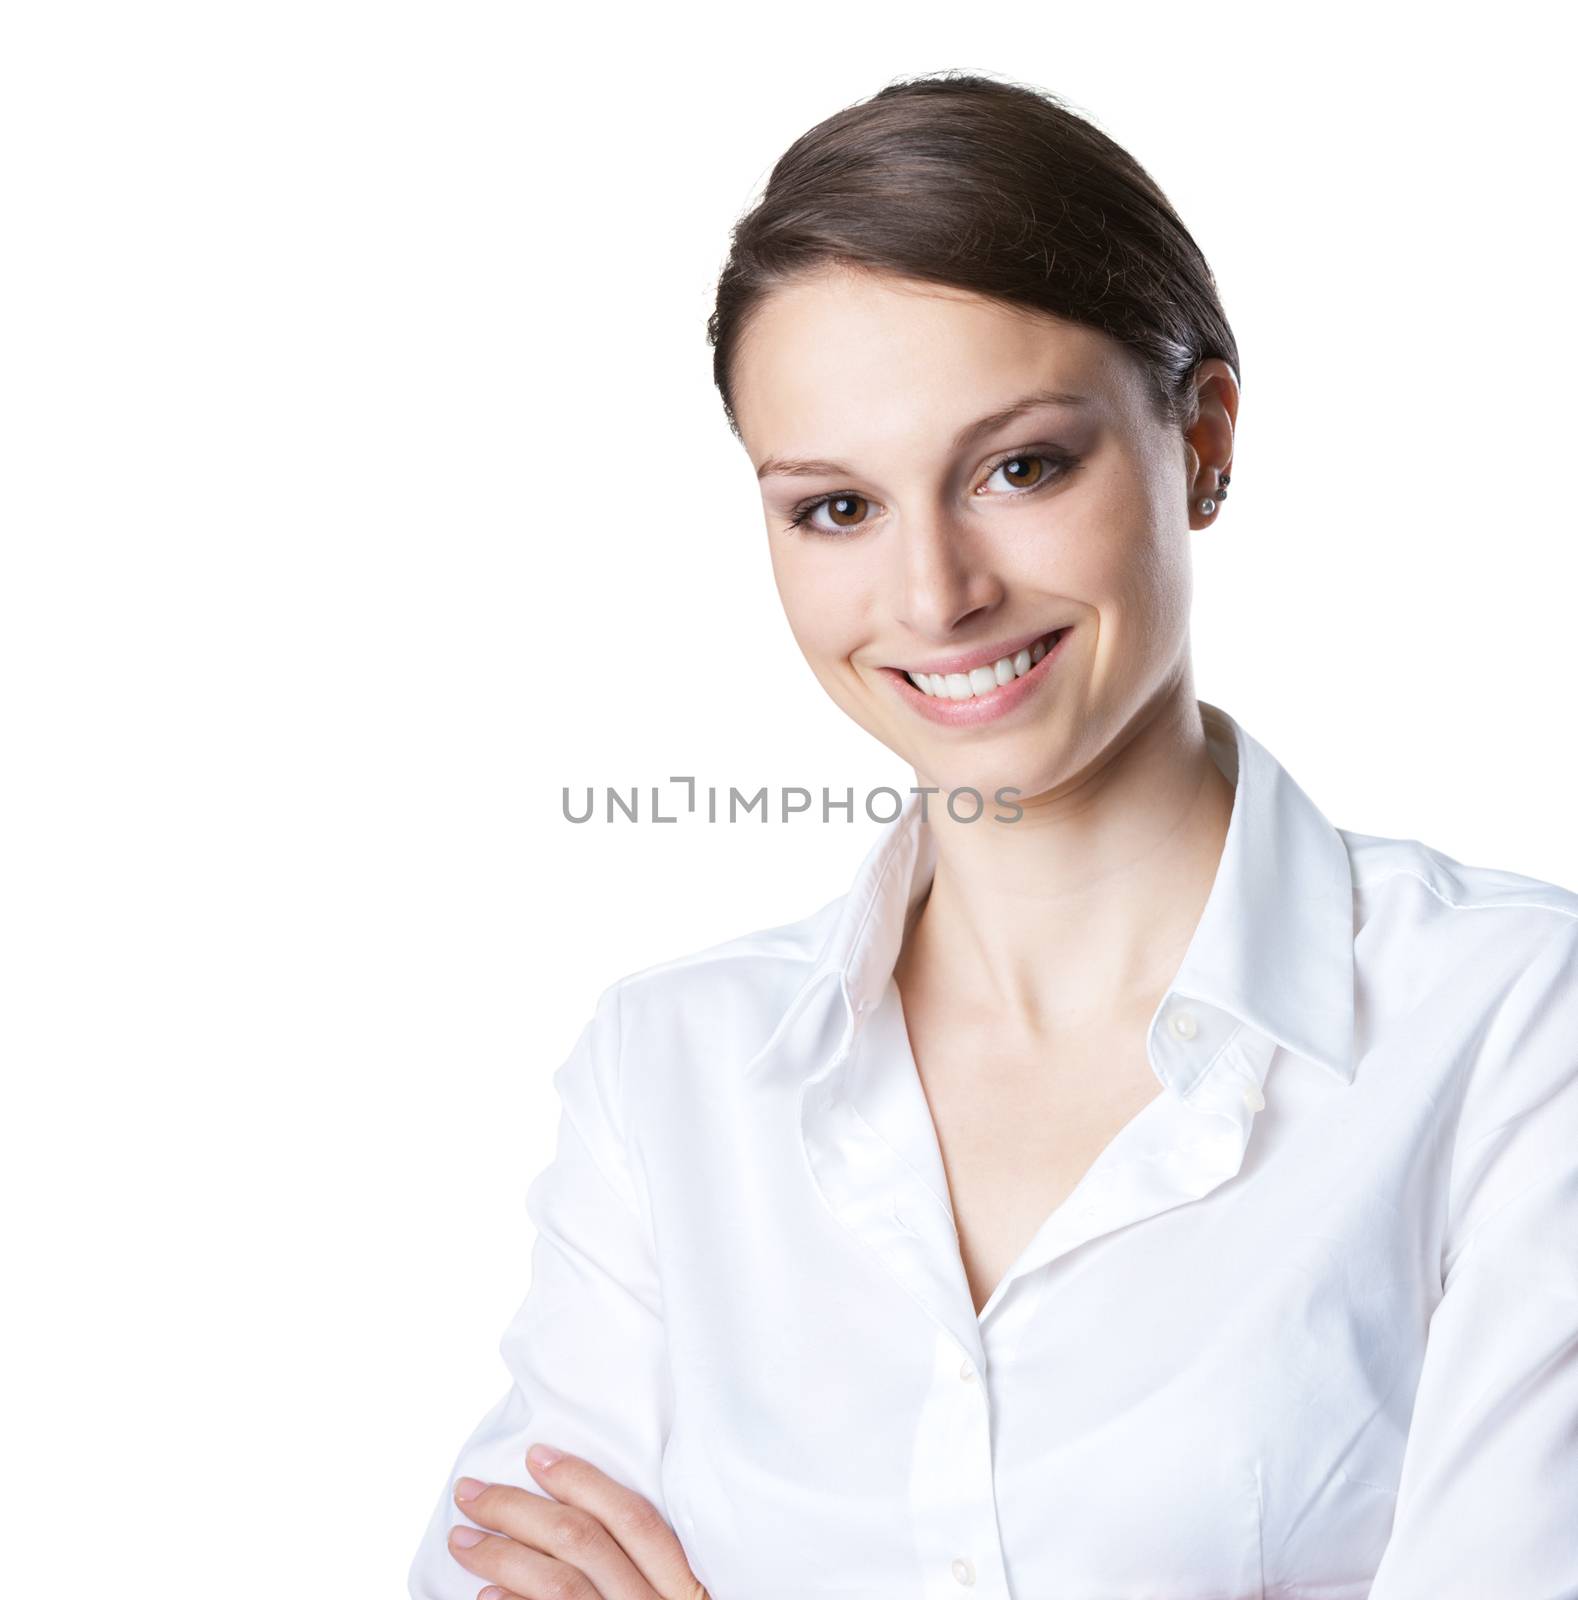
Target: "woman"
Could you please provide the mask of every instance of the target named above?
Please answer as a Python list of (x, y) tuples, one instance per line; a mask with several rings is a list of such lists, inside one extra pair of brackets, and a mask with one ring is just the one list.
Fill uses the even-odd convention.
[(1238, 354), (1206, 262), (1156, 186), (1119, 147), (1045, 94), (987, 78), (949, 74), (897, 83), (804, 134), (736, 232), (710, 328), (723, 404), (759, 479), (776, 581), (796, 640), (828, 694), (917, 774), (902, 815), (883, 829), (848, 893), (797, 923), (744, 936), (616, 981), (555, 1079), (564, 1106), (557, 1157), (528, 1194), (537, 1233), (530, 1291), (501, 1345), (514, 1385), (464, 1446), (410, 1573), (413, 1597), (583, 1595), (612, 1600), (926, 1596), (1550, 1600), (1578, 1594), (1578, 894), (1330, 823), (1262, 744), (1192, 689), (1189, 542), (1223, 515), (1239, 405)]

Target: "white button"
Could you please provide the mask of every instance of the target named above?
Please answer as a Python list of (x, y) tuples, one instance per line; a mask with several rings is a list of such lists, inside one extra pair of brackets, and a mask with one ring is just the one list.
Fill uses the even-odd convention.
[(1265, 1102), (1263, 1094), (1258, 1086), (1252, 1083), (1244, 1088), (1242, 1097), (1245, 1104), (1250, 1110), (1257, 1111), (1264, 1108)]
[(1197, 1032), (1197, 1022), (1193, 1013), (1188, 1010), (1180, 1010), (1173, 1015), (1172, 1024), (1175, 1033), (1180, 1037), (1186, 1039), (1193, 1039)]
[(974, 1380), (975, 1374), (971, 1361), (967, 1357), (961, 1364), (959, 1371), (959, 1376), (962, 1380), (969, 1381)]
[(975, 1580), (975, 1571), (971, 1562), (964, 1558), (958, 1558), (953, 1561), (951, 1570), (954, 1578), (961, 1586), (972, 1586)]

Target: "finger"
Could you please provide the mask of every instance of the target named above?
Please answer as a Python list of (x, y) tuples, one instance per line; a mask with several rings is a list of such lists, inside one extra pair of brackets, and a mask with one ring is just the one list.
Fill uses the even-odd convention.
[[(449, 1547), (452, 1557), (471, 1573), (490, 1584), (500, 1586), (512, 1600), (609, 1600), (582, 1571), (506, 1536), (458, 1526), (450, 1531)], [(478, 1542), (466, 1546), (458, 1541), (479, 1534)]]
[(696, 1578), (677, 1535), (650, 1500), (611, 1477), (583, 1458), (537, 1445), (527, 1452), (527, 1465), (534, 1479), (558, 1500), (588, 1512), (614, 1538), (659, 1600), (708, 1600), (705, 1589)]
[[(462, 1479), (456, 1486), (455, 1499), (463, 1514), (492, 1534), (469, 1546), (456, 1543), (477, 1530), (451, 1529), (450, 1552), (470, 1571), (494, 1581), (527, 1600), (552, 1595), (553, 1600), (660, 1600), (613, 1536), (590, 1512), (531, 1490), (507, 1484), (484, 1485), (467, 1499), (461, 1493), (475, 1482)], [(550, 1585), (556, 1580), (565, 1585), (562, 1594)]]

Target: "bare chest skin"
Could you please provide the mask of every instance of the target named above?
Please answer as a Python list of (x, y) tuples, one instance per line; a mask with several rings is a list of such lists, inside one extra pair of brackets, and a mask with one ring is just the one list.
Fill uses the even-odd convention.
[(989, 1024), (949, 1021), (913, 993), (903, 995), (906, 1026), (919, 1077), (935, 1125), (967, 1278), (978, 1315), (1005, 1273), (1050, 1213), (1066, 1199), (1104, 1148), (1141, 1109), (1163, 1091), (1145, 1056), (1145, 1035), (1152, 1009), (1031, 1045), (993, 1032)]

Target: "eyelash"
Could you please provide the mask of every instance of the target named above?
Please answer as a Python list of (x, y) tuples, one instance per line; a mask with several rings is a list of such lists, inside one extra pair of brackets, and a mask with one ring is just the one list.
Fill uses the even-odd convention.
[[(1048, 485), (1062, 480), (1077, 464), (1077, 458), (1067, 452), (1040, 447), (1009, 451), (996, 459), (987, 470), (986, 477), (990, 477), (1003, 466), (1013, 461), (1040, 459), (1057, 469), (1052, 476), (1015, 492), (1008, 498), (1018, 498), (1031, 495)], [(846, 538), (861, 531), (864, 524), (846, 529), (824, 529), (811, 524), (809, 520), (820, 507), (840, 498), (866, 498), (848, 490), (839, 490), (815, 498), (793, 508), (787, 526), (790, 531), (798, 530), (827, 538)]]

